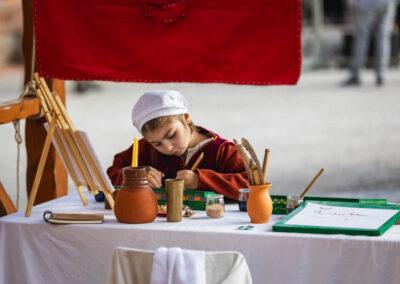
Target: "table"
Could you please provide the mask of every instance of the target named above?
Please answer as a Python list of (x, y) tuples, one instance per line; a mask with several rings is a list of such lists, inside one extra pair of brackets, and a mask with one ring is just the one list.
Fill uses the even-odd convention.
[[(179, 223), (167, 223), (165, 218), (158, 217), (154, 222), (146, 224), (122, 224), (117, 222), (112, 211), (104, 209), (104, 204), (95, 202), (93, 196), (88, 196), (89, 205), (84, 207), (76, 193), (35, 206), (30, 217), (25, 217), (22, 211), (0, 218), (0, 283), (105, 283), (111, 262), (113, 248), (120, 246), (154, 250), (161, 246), (212, 251), (234, 250), (240, 252), (245, 256), (251, 271), (254, 283), (400, 283), (400, 225), (393, 226), (380, 237), (286, 233), (272, 232), (272, 225), (284, 216), (273, 215), (269, 224), (254, 224), (255, 229), (251, 231), (238, 231), (237, 226), (249, 224), (248, 213), (240, 212), (235, 204), (226, 205), (226, 216), (221, 219), (210, 219), (205, 216), (205, 212), (197, 211), (196, 215)], [(43, 210), (50, 210), (54, 212), (78, 212), (105, 213), (105, 220), (103, 224), (51, 225), (42, 220)]]

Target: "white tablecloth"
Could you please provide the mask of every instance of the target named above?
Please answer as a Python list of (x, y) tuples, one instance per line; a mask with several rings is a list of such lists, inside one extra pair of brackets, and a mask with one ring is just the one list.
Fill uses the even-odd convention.
[[(77, 194), (72, 194), (34, 207), (31, 217), (25, 217), (22, 211), (0, 218), (0, 283), (10, 284), (29, 283), (105, 283), (111, 262), (113, 249), (118, 246), (155, 250), (161, 246), (170, 247), (177, 246), (188, 249), (215, 251), (235, 250), (240, 252), (245, 256), (255, 283), (400, 283), (400, 226), (394, 226), (380, 237), (286, 233), (272, 232), (272, 225), (283, 217), (274, 214), (268, 224), (253, 224), (256, 228), (251, 231), (238, 231), (237, 226), (249, 224), (248, 214), (238, 211), (237, 205), (227, 205), (225, 217), (220, 219), (208, 219), (204, 212), (198, 211), (194, 217), (178, 223), (167, 223), (165, 218), (157, 218), (154, 222), (146, 224), (122, 224), (117, 222), (112, 211), (103, 209), (105, 204), (95, 202), (93, 196), (88, 196), (89, 206), (83, 206)], [(41, 218), (44, 210), (73, 213), (84, 212), (105, 213), (105, 222), (101, 224), (50, 225)]]

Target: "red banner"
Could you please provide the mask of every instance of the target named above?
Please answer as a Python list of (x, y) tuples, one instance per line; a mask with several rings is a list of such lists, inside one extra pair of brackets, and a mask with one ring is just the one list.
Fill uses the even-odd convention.
[(71, 80), (94, 80), (148, 82), (186, 82), (264, 85), (295, 84), (299, 77), (301, 69), (301, 0), (97, 0), (34, 0), (34, 12), (37, 60), (39, 76)]

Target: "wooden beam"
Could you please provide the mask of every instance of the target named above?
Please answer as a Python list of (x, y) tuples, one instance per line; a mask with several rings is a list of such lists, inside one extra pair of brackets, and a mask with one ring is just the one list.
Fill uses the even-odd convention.
[(1, 182), (0, 183), (0, 217), (16, 212), (16, 209), (11, 199), (6, 192)]
[(40, 107), (39, 102), (37, 98), (22, 98), (6, 102), (0, 102), (0, 124), (7, 123), (11, 122), (15, 120), (25, 119), (31, 116), (38, 115), (40, 112)]
[[(56, 152), (53, 146), (51, 146), (45, 166), (35, 202), (37, 204), (68, 194), (68, 179), (67, 172), (60, 158)], [(44, 118), (38, 119), (27, 118), (25, 126), (25, 141), (27, 153), (27, 191), (29, 196), (38, 166), (41, 154), (47, 133), (43, 126), (46, 121)], [(23, 34), (24, 75), (24, 84), (33, 78), (33, 73), (36, 69), (32, 64), (33, 48), (33, 11), (32, 0), (23, 0), (23, 25), (24, 29)], [(65, 85), (63, 80), (49, 80), (48, 84), (61, 98), (65, 105)]]

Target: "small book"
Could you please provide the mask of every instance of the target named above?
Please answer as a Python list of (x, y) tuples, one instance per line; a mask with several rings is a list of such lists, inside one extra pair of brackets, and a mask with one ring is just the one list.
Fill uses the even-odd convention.
[(43, 213), (43, 217), (45, 221), (49, 223), (60, 224), (98, 224), (103, 223), (104, 215), (105, 214), (90, 214), (68, 213), (51, 213), (53, 212), (47, 210)]

